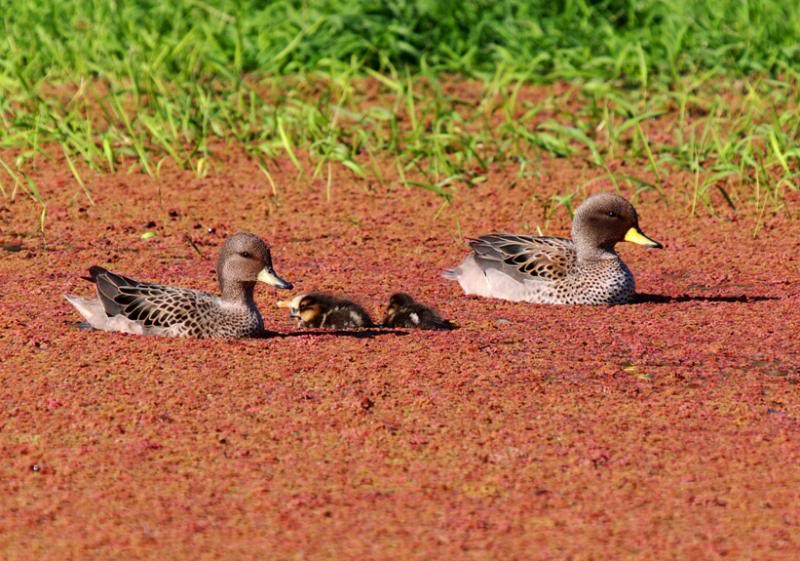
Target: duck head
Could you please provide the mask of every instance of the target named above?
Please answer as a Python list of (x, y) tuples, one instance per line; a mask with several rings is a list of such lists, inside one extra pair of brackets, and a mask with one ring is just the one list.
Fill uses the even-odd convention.
[(579, 258), (586, 258), (614, 251), (614, 247), (617, 243), (625, 241), (653, 248), (663, 248), (662, 244), (646, 236), (640, 229), (637, 211), (630, 202), (619, 195), (605, 193), (592, 196), (582, 203), (576, 211), (572, 228), (572, 238), (575, 243)]
[(264, 241), (254, 234), (248, 233), (237, 233), (227, 239), (220, 251), (217, 263), (217, 274), (223, 296), (230, 295), (242, 289), (237, 287), (248, 286), (252, 288), (258, 281), (283, 289), (292, 289), (292, 284), (278, 276), (273, 269), (270, 249)]

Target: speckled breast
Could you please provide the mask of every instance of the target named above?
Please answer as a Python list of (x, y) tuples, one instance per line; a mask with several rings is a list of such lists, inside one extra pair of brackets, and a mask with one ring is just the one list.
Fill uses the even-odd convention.
[(553, 304), (575, 304), (604, 305), (623, 304), (629, 302), (635, 290), (635, 285), (633, 275), (624, 262), (617, 258), (576, 265), (567, 276), (554, 282), (550, 286), (532, 294), (531, 302)]
[(217, 310), (206, 315), (191, 328), (189, 336), (203, 338), (242, 338), (255, 336), (263, 333), (263, 319), (257, 309), (243, 308), (239, 309), (229, 309)]

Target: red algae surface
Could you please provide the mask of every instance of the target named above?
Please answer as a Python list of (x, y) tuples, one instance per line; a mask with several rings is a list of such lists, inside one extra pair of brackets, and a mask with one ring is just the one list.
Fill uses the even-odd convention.
[[(767, 218), (755, 238), (753, 221), (731, 216), (689, 218), (685, 207), (649, 192), (635, 199), (644, 232), (667, 246), (662, 252), (622, 243), (618, 249), (636, 276), (640, 302), (622, 307), (548, 307), (466, 297), (440, 274), (465, 256), (465, 237), (496, 231), (568, 235), (570, 218), (562, 208), (545, 224), (542, 201), (593, 179), (590, 170), (567, 160), (543, 160), (538, 176), (514, 180), (510, 171), (491, 170), (486, 183), (460, 190), (449, 207), (425, 189), (405, 189), (388, 174), (385, 186), (338, 172), (326, 197), (326, 180), (299, 177), (287, 160), (275, 174), (276, 194), (253, 162), (231, 152), (206, 179), (165, 166), (158, 180), (135, 174), (84, 176), (97, 204), (90, 206), (58, 158), (40, 166), (34, 176), (48, 204), (44, 236), (37, 234), (39, 209), (21, 197), (0, 207), (0, 559), (317, 560), (561, 559), (792, 560), (800, 558), (800, 266), (800, 221), (789, 212)], [(90, 293), (92, 286), (79, 278), (95, 263), (135, 278), (213, 291), (215, 252), (226, 236), (238, 230), (254, 231), (271, 243), (276, 271), (302, 291), (318, 289), (350, 295), (379, 318), (391, 292), (407, 291), (461, 326), (453, 332), (375, 330), (357, 333), (298, 332), (275, 301), (288, 295), (260, 285), (256, 295), (272, 338), (239, 341), (148, 338), (78, 329), (80, 318), (61, 295)], [(611, 190), (610, 184), (594, 181), (590, 191)]]

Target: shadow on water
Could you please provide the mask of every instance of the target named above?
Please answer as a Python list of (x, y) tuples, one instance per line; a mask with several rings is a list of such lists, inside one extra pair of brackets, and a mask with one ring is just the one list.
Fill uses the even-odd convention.
[(630, 304), (670, 304), (688, 302), (707, 302), (730, 303), (749, 303), (770, 300), (778, 300), (779, 298), (773, 296), (753, 295), (690, 295), (686, 294), (677, 296), (670, 296), (657, 294), (637, 293)]
[[(382, 328), (368, 328), (359, 330), (311, 330), (295, 331), (283, 333), (272, 331), (266, 331), (256, 336), (249, 338), (261, 339), (285, 338), (307, 336), (326, 336), (347, 337), (357, 339), (370, 339), (382, 336), (406, 336), (410, 334), (401, 330)], [(69, 324), (75, 328), (82, 330), (88, 330), (93, 331), (94, 329), (88, 322), (73, 322)]]
[(370, 339), (383, 336), (406, 336), (409, 334), (403, 331), (383, 328), (367, 328), (369, 329), (351, 330), (336, 330), (332, 329), (320, 330), (305, 330), (282, 333), (276, 332), (267, 332), (258, 338), (278, 338), (305, 337), (309, 336), (313, 337), (322, 336), (347, 337), (357, 339)]

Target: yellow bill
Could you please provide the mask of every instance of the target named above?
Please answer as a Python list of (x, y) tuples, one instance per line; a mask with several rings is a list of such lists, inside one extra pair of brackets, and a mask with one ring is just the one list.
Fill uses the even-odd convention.
[(257, 276), (257, 280), (278, 288), (285, 289), (291, 289), (294, 285), (276, 275), (274, 271), (271, 267), (266, 267), (261, 270)]
[(625, 241), (653, 248), (663, 248), (663, 244), (651, 239), (644, 234), (636, 227), (631, 227), (625, 235), (624, 239)]

